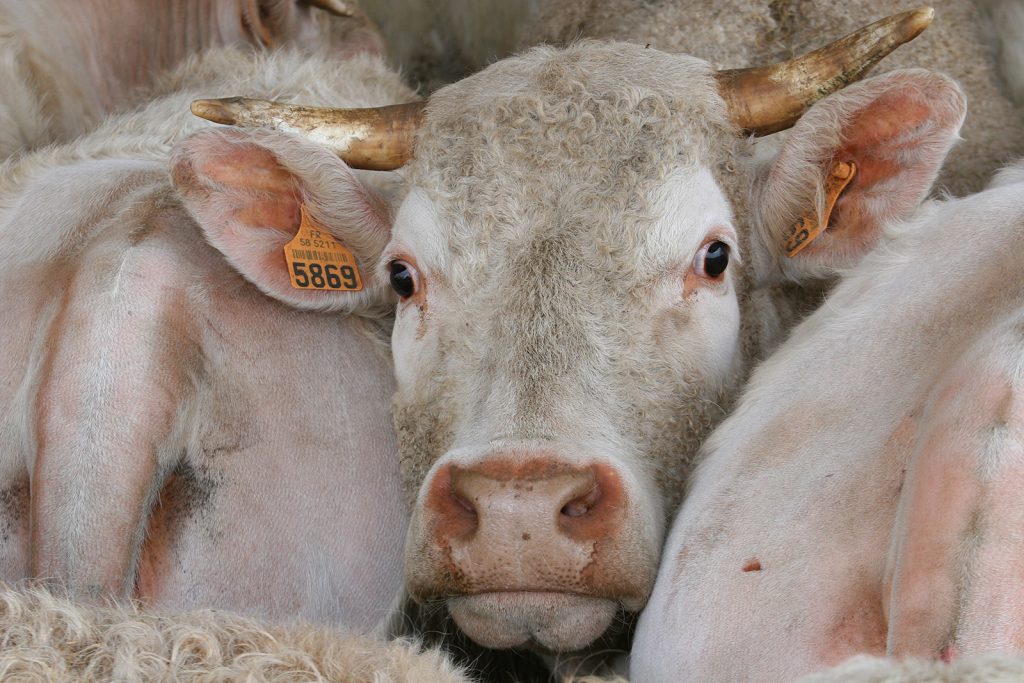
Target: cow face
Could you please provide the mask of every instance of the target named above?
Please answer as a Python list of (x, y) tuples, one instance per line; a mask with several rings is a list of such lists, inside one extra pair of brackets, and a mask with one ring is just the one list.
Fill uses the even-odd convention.
[[(317, 302), (356, 312), (358, 301), (380, 303), (390, 286), (397, 300), (393, 344), (398, 389), (393, 401), (404, 480), (414, 507), (406, 548), (407, 588), (415, 600), (444, 603), (465, 633), (486, 646), (507, 647), (530, 643), (555, 652), (581, 649), (607, 630), (618, 610), (636, 611), (646, 602), (655, 574), (666, 519), (681, 497), (697, 446), (725, 409), (739, 379), (778, 323), (773, 283), (834, 274), (877, 240), (881, 223), (908, 214), (924, 196), (962, 120), (963, 98), (950, 80), (922, 72), (895, 72), (857, 85), (818, 103), (796, 124), (778, 153), (764, 163), (730, 117), (707, 63), (623, 44), (584, 43), (565, 50), (539, 49), (505, 61), (434, 95), (426, 111), (406, 177), (409, 186), (385, 245), (381, 230), (367, 231), (364, 217), (383, 214), (353, 175), (329, 170), (342, 164), (283, 134), (219, 140), (233, 149), (216, 154), (218, 167), (234, 156), (259, 157), (267, 172), (217, 173), (216, 183), (256, 183), (265, 209), (223, 212), (253, 225), (228, 231), (231, 242), (268, 253), (251, 255), (253, 278), (270, 293), (291, 301), (279, 249), (295, 229), (300, 200), (358, 256), (369, 276), (361, 294), (318, 293)], [(802, 216), (822, 216), (829, 170), (837, 159), (860, 169), (827, 220), (828, 232), (790, 260), (782, 252), (788, 229)], [(264, 242), (243, 235), (267, 225), (275, 229)]]
[[(686, 459), (721, 412), (741, 368), (740, 333), (743, 249), (725, 189), (736, 138), (707, 68), (701, 61), (640, 54), (651, 67), (622, 82), (623, 70), (638, 56), (631, 46), (590, 47), (572, 52), (539, 51), (501, 64), (440, 93), (432, 100), (410, 175), (412, 190), (402, 206), (382, 262), (399, 296), (392, 346), (399, 388), (393, 403), (407, 485), (418, 492), (407, 548), (408, 587), (417, 600), (447, 599), (456, 621), (484, 645), (517, 646), (533, 638), (549, 649), (576, 649), (604, 632), (620, 605), (635, 611), (642, 605), (653, 581), (668, 501), (682, 490)], [(495, 82), (508, 85), (496, 99)]]

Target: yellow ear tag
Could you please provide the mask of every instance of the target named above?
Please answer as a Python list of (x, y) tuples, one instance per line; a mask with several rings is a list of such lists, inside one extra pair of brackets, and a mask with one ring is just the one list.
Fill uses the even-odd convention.
[(827, 228), (831, 214), (838, 197), (854, 178), (857, 170), (856, 164), (852, 161), (846, 162), (839, 161), (834, 164), (825, 182), (826, 201), (823, 219), (819, 223), (813, 215), (801, 216), (790, 228), (784, 239), (783, 246), (788, 257), (795, 256), (823, 232)]
[(316, 224), (307, 213), (304, 207), (300, 207), (301, 219), (299, 228), (294, 238), (284, 246), (284, 254), (292, 286), (298, 289), (311, 290), (358, 291), (363, 288), (356, 260), (352, 252), (334, 239), (330, 232)]

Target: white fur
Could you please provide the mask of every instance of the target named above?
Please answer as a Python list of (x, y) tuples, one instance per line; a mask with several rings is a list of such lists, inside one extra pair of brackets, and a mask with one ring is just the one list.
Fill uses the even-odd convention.
[(31, 683), (74, 681), (89, 683), (116, 680), (134, 683), (154, 680), (201, 683), (219, 681), (349, 683), (464, 683), (469, 678), (436, 650), (425, 650), (412, 642), (380, 642), (368, 637), (332, 631), (303, 623), (267, 624), (222, 612), (163, 613), (144, 611), (135, 606), (97, 607), (73, 602), (39, 589), (18, 589), (0, 586), (0, 678)]
[[(1020, 271), (1024, 266), (1024, 203), (1018, 166), (991, 189), (971, 197), (931, 204), (908, 223), (890, 224), (882, 241), (781, 348), (755, 371), (734, 413), (708, 439), (689, 494), (673, 526), (652, 598), (640, 621), (632, 657), (632, 678), (638, 682), (712, 678), (785, 680), (857, 653), (936, 657), (948, 647), (956, 658), (993, 650), (1016, 649), (1016, 611), (993, 606), (1013, 598), (1013, 579), (998, 568), (1017, 552), (1013, 534), (1001, 533), (1001, 524), (1013, 524), (1019, 505), (997, 492), (998, 481), (1016, 482), (1021, 425), (1016, 401), (1019, 372)], [(988, 495), (976, 510), (984, 526), (954, 532), (962, 505), (950, 497), (957, 491), (970, 496), (976, 471)], [(924, 556), (912, 543), (934, 533), (957, 549), (949, 566), (940, 554), (924, 565), (908, 565)], [(1008, 385), (1013, 408), (992, 408), (987, 387)], [(953, 477), (949, 497), (933, 493), (943, 474)], [(933, 680), (929, 678), (837, 678), (820, 680)], [(992, 425), (1005, 424), (1009, 440), (995, 439)], [(946, 591), (947, 571), (966, 578)], [(939, 504), (922, 508), (936, 494)]]

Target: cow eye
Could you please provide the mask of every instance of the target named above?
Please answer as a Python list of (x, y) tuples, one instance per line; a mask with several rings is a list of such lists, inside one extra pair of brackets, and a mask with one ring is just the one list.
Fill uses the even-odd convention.
[(414, 270), (408, 263), (398, 260), (390, 262), (390, 283), (395, 292), (403, 299), (411, 297), (415, 293), (416, 287), (416, 280)]
[(724, 273), (729, 263), (729, 246), (723, 242), (719, 241), (710, 242), (707, 247), (703, 257), (703, 269), (705, 274), (709, 277), (718, 277)]

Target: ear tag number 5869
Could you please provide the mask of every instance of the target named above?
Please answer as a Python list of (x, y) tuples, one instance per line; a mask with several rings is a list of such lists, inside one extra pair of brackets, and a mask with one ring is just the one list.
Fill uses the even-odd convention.
[(355, 256), (345, 246), (336, 241), (330, 232), (316, 224), (307, 213), (305, 207), (301, 207), (301, 219), (299, 228), (294, 238), (284, 246), (284, 254), (292, 286), (298, 289), (329, 290), (336, 291), (358, 291), (363, 288)]

